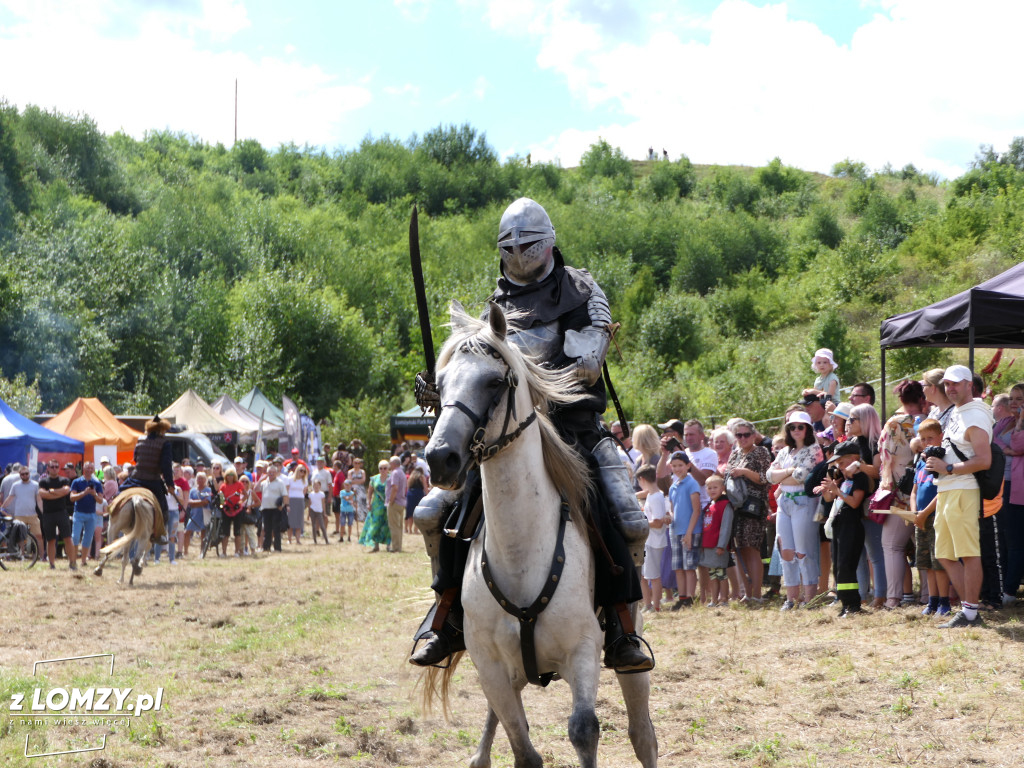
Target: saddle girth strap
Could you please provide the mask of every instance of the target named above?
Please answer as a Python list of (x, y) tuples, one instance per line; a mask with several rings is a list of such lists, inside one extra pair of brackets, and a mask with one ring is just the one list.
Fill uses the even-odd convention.
[(568, 503), (563, 500), (560, 508), (559, 527), (551, 566), (548, 577), (538, 597), (529, 607), (522, 608), (509, 601), (495, 583), (489, 567), (485, 541), (486, 530), (482, 539), (483, 547), (481, 561), (481, 569), (485, 582), (493, 597), (505, 611), (519, 620), (521, 650), (525, 673), (529, 683), (545, 687), (555, 678), (556, 672), (538, 673), (534, 635), (537, 617), (547, 607), (560, 581), (565, 562), (564, 537), (566, 523), (569, 517)]

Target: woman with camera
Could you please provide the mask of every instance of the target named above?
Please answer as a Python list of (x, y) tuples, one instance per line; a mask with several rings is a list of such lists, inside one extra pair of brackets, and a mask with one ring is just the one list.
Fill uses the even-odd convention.
[(763, 578), (763, 567), (761, 547), (766, 531), (767, 501), (767, 480), (766, 473), (771, 463), (771, 458), (766, 448), (756, 443), (757, 433), (751, 422), (737, 418), (729, 423), (737, 442), (727, 464), (728, 475), (745, 481), (747, 492), (746, 499), (735, 510), (734, 540), (738, 556), (744, 566), (740, 573), (745, 596), (740, 600), (748, 605), (763, 603), (760, 593)]
[[(862, 403), (853, 407), (847, 425), (848, 438), (859, 450), (859, 470), (869, 479), (868, 498), (873, 493), (880, 475), (881, 458), (877, 448), (881, 432), (881, 422), (873, 406), (867, 403)], [(882, 547), (882, 524), (865, 516), (863, 522), (865, 536), (864, 549), (867, 557), (858, 569), (859, 582), (865, 597), (872, 580), (874, 586), (872, 607), (879, 608), (884, 605), (887, 587), (884, 557)], [(868, 560), (871, 565), (871, 575), (868, 570)]]
[[(895, 386), (894, 391), (901, 403), (901, 408), (885, 424), (879, 440), (880, 471), (879, 486), (875, 497), (882, 496), (880, 504), (908, 509), (913, 477), (913, 451), (910, 447), (910, 440), (914, 438), (916, 426), (925, 417), (927, 402), (922, 385), (917, 380), (906, 380)], [(914, 528), (897, 514), (888, 514), (882, 523), (881, 541), (885, 573), (886, 589), (885, 608), (892, 609), (900, 606), (903, 601), (913, 602), (913, 583), (906, 555), (906, 547)]]

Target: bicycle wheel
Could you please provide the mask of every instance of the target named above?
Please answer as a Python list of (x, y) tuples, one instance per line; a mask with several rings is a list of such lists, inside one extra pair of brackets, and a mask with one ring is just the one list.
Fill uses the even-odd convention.
[(5, 551), (8, 547), (11, 551), (0, 552), (0, 565), (6, 570), (27, 570), (35, 565), (39, 556), (38, 545), (34, 537), (29, 536), (24, 543), (22, 550), (5, 542)]
[(208, 549), (213, 545), (216, 554), (220, 530), (220, 518), (214, 515), (204, 530), (203, 540), (201, 547), (201, 559), (205, 559)]

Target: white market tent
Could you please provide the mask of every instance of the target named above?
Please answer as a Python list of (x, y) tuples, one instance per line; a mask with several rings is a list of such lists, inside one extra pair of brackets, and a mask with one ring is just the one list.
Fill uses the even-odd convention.
[(239, 423), (220, 414), (192, 389), (188, 389), (173, 403), (161, 411), (162, 417), (173, 417), (175, 423), (189, 431), (215, 436), (220, 436), (223, 442), (234, 442), (233, 437), (243, 440), (253, 440), (256, 432), (248, 433), (249, 425)]
[[(222, 417), (239, 426), (239, 436), (241, 440), (250, 442), (254, 441), (261, 425), (260, 417), (244, 407), (225, 393), (211, 404), (211, 408)], [(265, 417), (262, 421), (262, 430), (263, 438), (269, 440), (277, 439), (283, 429), (283, 425)]]

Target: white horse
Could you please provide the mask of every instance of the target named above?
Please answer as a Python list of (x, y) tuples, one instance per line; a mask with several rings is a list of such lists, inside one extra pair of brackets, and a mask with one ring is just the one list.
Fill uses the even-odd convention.
[[(572, 404), (582, 396), (571, 374), (544, 370), (506, 340), (507, 316), (493, 303), (486, 323), (471, 317), (454, 301), (451, 313), (453, 332), (439, 355), (437, 379), (443, 406), (426, 451), (434, 484), (449, 488), (461, 487), (469, 466), (479, 462), (485, 513), (484, 532), (472, 543), (462, 587), (465, 640), (489, 705), (481, 740), (469, 766), (487, 768), (498, 721), (509, 737), (517, 768), (542, 767), (543, 760), (531, 743), (521, 695), (530, 671), (554, 674), (568, 682), (574, 699), (567, 732), (584, 768), (596, 766), (600, 726), (595, 711), (603, 635), (594, 611), (594, 558), (582, 519), (592, 484), (586, 463), (561, 439), (546, 414), (551, 406)], [(645, 768), (657, 766), (657, 740), (649, 713), (649, 672), (618, 676), (628, 713), (630, 737), (635, 754)], [(450, 680), (461, 654), (456, 655), (447, 670), (426, 669), (425, 701), (438, 694), (447, 709)], [(533, 634), (535, 653), (523, 652), (522, 634)], [(541, 609), (532, 619), (522, 621), (516, 608)], [(563, 528), (564, 563), (557, 563), (556, 544)], [(471, 413), (478, 415), (482, 431), (478, 430)], [(566, 506), (570, 524), (561, 524)]]
[[(118, 505), (117, 514), (112, 516), (108, 530), (108, 537), (113, 541), (99, 551), (104, 557), (94, 570), (95, 576), (102, 576), (103, 569), (110, 558), (120, 552), (122, 556), (122, 569), (118, 584), (123, 584), (126, 567), (131, 563), (132, 571), (128, 584), (133, 587), (134, 575), (140, 575), (150, 548), (150, 541), (155, 514), (162, 514), (159, 507), (154, 507), (152, 494), (133, 493)], [(138, 553), (134, 561), (131, 560), (131, 552), (134, 545)], [(123, 531), (124, 535), (119, 538), (114, 538)], [(115, 498), (112, 508), (118, 502)]]

